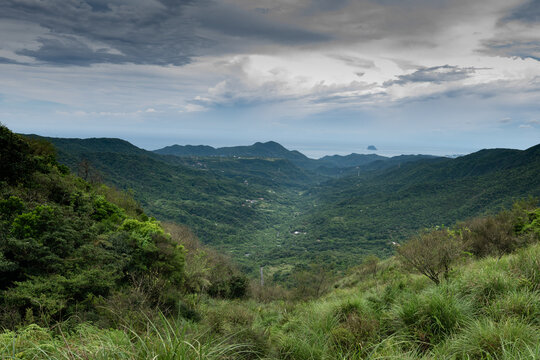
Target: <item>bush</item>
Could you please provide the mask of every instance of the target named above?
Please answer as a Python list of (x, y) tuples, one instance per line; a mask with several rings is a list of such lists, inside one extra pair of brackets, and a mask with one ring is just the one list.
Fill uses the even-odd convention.
[(418, 236), (414, 237), (398, 248), (398, 254), (403, 263), (407, 268), (417, 270), (438, 285), (441, 281), (441, 277), (447, 278), (451, 269), (453, 262), (460, 257), (462, 246), (460, 241), (455, 234), (443, 228), (441, 229), (437, 228), (432, 230), (421, 232)]
[(478, 257), (482, 257), (490, 255), (496, 255), (501, 256), (514, 250), (519, 244), (519, 238), (514, 232), (514, 227), (509, 211), (496, 216), (481, 218), (475, 218), (461, 225), (461, 231), (465, 249)]
[(537, 201), (533, 199), (518, 201), (514, 204), (512, 209), (504, 211), (492, 216), (474, 218), (458, 225), (459, 232), (462, 238), (465, 249), (478, 257), (482, 257), (490, 255), (499, 256), (513, 252), (518, 248), (528, 244), (540, 237), (540, 228), (536, 225), (540, 218), (540, 210), (535, 210)]

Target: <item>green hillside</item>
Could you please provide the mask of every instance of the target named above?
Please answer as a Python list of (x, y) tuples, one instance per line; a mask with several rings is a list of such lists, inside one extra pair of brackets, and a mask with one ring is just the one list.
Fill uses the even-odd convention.
[[(66, 167), (57, 163), (53, 146), (40, 140), (27, 140), (0, 126), (0, 163), (11, 167), (0, 173), (0, 297), (1, 301), (0, 322), (3, 328), (40, 318), (41, 323), (55, 322), (74, 315), (92, 318), (99, 317), (99, 303), (120, 295), (128, 300), (133, 294), (135, 279), (152, 278), (163, 286), (163, 291), (172, 294), (180, 290), (184, 279), (185, 251), (181, 244), (165, 234), (157, 220), (148, 218), (136, 202), (124, 194), (101, 185), (92, 185), (71, 174)], [(153, 299), (154, 305), (165, 300), (165, 293)]]
[(136, 202), (126, 194), (76, 177), (55, 161), (54, 149), (45, 142), (25, 139), (0, 127), (0, 150), (0, 279), (0, 356), (10, 359), (295, 359), (443, 359), (537, 359), (540, 355), (540, 210), (530, 202), (517, 202), (510, 210), (447, 227), (437, 227), (418, 233), (397, 248), (397, 256), (382, 260), (372, 257), (357, 260), (357, 265), (339, 279), (332, 279), (322, 266), (295, 272), (296, 286), (288, 291), (268, 283), (264, 286), (251, 284), (224, 258), (209, 248), (202, 248), (188, 229), (174, 224), (163, 225), (145, 215)]
[[(309, 251), (327, 250), (352, 254), (353, 258), (367, 251), (383, 254), (391, 254), (391, 241), (399, 241), (421, 228), (442, 224), (449, 224), (488, 212), (496, 211), (509, 206), (514, 200), (529, 196), (540, 197), (540, 145), (524, 151), (499, 149), (485, 150), (455, 159), (430, 159), (402, 165), (394, 168), (351, 176), (328, 182), (311, 190), (316, 206), (299, 220), (310, 235), (303, 241)], [(314, 238), (322, 241), (314, 243)]]
[(177, 156), (183, 158), (206, 158), (213, 157), (228, 158), (235, 157), (266, 158), (285, 159), (290, 161), (295, 165), (303, 169), (312, 171), (323, 176), (341, 176), (350, 172), (377, 170), (398, 165), (398, 164), (420, 160), (427, 158), (434, 158), (434, 156), (420, 155), (403, 155), (390, 158), (374, 154), (359, 154), (353, 153), (345, 156), (339, 155), (325, 156), (319, 159), (312, 159), (295, 150), (289, 150), (276, 142), (271, 141), (264, 143), (258, 142), (249, 146), (242, 146), (215, 148), (210, 146), (202, 145), (195, 146), (191, 145), (174, 145), (153, 151), (157, 154)]
[[(419, 231), (395, 248), (397, 255), (383, 260), (373, 257), (355, 257), (356, 266), (337, 278), (329, 273), (330, 263), (293, 267), (288, 290), (272, 284), (272, 278), (284, 272), (264, 273), (265, 285), (250, 283), (227, 258), (210, 248), (201, 246), (188, 228), (174, 224), (163, 224), (147, 216), (130, 195), (76, 176), (57, 162), (53, 146), (39, 139), (22, 137), (1, 126), (0, 137), (0, 356), (9, 359), (299, 359), (536, 359), (540, 357), (540, 212), (536, 201), (521, 201), (496, 214)], [(536, 170), (528, 167), (537, 159), (538, 147), (521, 152), (507, 151), (482, 152), (459, 160), (458, 169), (468, 168), (453, 181), (479, 177), (487, 182), (492, 174), (523, 174), (511, 180), (528, 181)], [(442, 173), (449, 166), (430, 160), (421, 164), (427, 177)], [(128, 170), (119, 163), (132, 156), (141, 161), (138, 155), (116, 154), (119, 160), (109, 159), (120, 174)], [(484, 167), (478, 164), (501, 155), (507, 160)], [(405, 179), (418, 171), (413, 165), (398, 172)], [(343, 196), (326, 192), (333, 184), (326, 183), (317, 196)], [(298, 234), (288, 234), (292, 237), (309, 236), (309, 229), (299, 229)], [(95, 154), (94, 162), (113, 153)], [(292, 253), (290, 259), (303, 260), (299, 253)], [(149, 170), (158, 171), (147, 158)], [(388, 171), (375, 175), (383, 178)]]
[[(401, 240), (421, 228), (441, 224), (448, 224), (509, 206), (515, 199), (540, 195), (538, 146), (524, 151), (499, 149), (485, 150), (455, 159), (415, 155), (379, 159), (370, 155), (328, 158), (324, 161), (340, 162), (340, 166), (350, 165), (350, 161), (365, 161), (361, 166), (328, 168), (325, 175), (321, 165), (313, 171), (303, 169), (286, 159), (252, 157), (256, 149), (269, 147), (268, 157), (289, 152), (275, 142), (240, 148), (245, 150), (244, 157), (224, 156), (186, 156), (162, 155), (140, 149), (124, 141), (116, 139), (50, 139), (58, 147), (59, 160), (80, 174), (80, 163), (85, 159), (103, 181), (118, 188), (130, 190), (148, 213), (161, 219), (189, 225), (204, 243), (215, 245), (230, 254), (246, 272), (256, 275), (259, 266), (264, 266), (276, 281), (289, 282), (292, 274), (310, 264), (324, 262), (330, 270), (343, 270), (355, 263), (359, 257), (369, 254), (387, 256), (392, 253), (391, 242)], [(328, 181), (337, 175), (341, 178)]]
[[(163, 220), (172, 221), (189, 226), (203, 242), (218, 247), (235, 257), (247, 272), (256, 272), (264, 259), (263, 252), (275, 242), (277, 233), (287, 231), (287, 225), (304, 204), (297, 201), (300, 193), (308, 186), (327, 178), (300, 169), (287, 160), (270, 158), (186, 158), (156, 154), (138, 148), (122, 140), (116, 139), (77, 139), (39, 138), (52, 142), (58, 150), (58, 160), (89, 181), (103, 181), (110, 185), (130, 192), (149, 214)], [(257, 253), (252, 257), (244, 255)]]
[(153, 151), (156, 153), (164, 155), (187, 156), (210, 156), (233, 157), (248, 157), (271, 158), (279, 158), (297, 161), (308, 161), (309, 159), (304, 155), (297, 151), (292, 151), (288, 150), (281, 145), (273, 141), (270, 141), (265, 143), (257, 142), (249, 146), (241, 146), (214, 148), (210, 146), (201, 145), (197, 146), (185, 145), (187, 146), (174, 145)]

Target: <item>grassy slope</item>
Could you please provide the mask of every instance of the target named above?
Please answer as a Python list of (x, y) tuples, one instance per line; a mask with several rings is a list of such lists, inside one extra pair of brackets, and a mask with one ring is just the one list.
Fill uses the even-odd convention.
[(262, 304), (253, 300), (231, 301), (199, 299), (197, 305), (203, 320), (198, 323), (163, 318), (149, 323), (148, 330), (140, 334), (128, 328), (116, 330), (98, 329), (89, 324), (82, 324), (73, 332), (64, 335), (34, 325), (0, 335), (0, 352), (14, 358), (79, 358), (149, 359), (156, 357), (170, 359), (238, 359), (245, 358), (288, 359), (538, 359), (540, 355), (540, 247), (539, 243), (499, 259), (490, 258), (462, 263), (441, 286), (436, 286), (424, 277), (404, 273), (393, 258), (380, 263), (375, 274), (364, 273), (362, 268), (342, 280), (337, 289), (321, 299), (293, 304), (280, 301)]

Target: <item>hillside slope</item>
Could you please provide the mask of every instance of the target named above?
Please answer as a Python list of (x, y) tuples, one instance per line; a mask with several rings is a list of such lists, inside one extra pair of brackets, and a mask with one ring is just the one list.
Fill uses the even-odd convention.
[[(57, 163), (53, 146), (40, 140), (25, 139), (0, 125), (0, 162), (11, 167), (0, 173), (0, 327), (13, 328), (27, 322), (53, 323), (72, 316), (99, 319), (99, 306), (116, 296), (124, 297), (124, 301), (134, 301), (136, 282), (148, 276), (162, 287), (163, 293), (178, 294), (184, 281), (185, 250), (179, 243), (166, 234), (158, 222), (146, 216), (138, 204), (127, 195), (99, 184), (92, 185), (70, 173), (67, 167)], [(166, 310), (161, 305), (168, 300), (157, 294), (148, 304)]]
[[(9, 357), (27, 357), (36, 359), (95, 358), (128, 359), (149, 359), (160, 358), (184, 360), (207, 359), (259, 359), (320, 360), (329, 359), (450, 360), (491, 359), (534, 360), (540, 358), (540, 209), (517, 208), (490, 218), (475, 219), (470, 225), (494, 223), (499, 234), (510, 235), (519, 247), (496, 256), (477, 256), (461, 233), (444, 229), (445, 239), (457, 242), (463, 251), (455, 253), (442, 282), (438, 284), (415, 272), (408, 271), (402, 258), (393, 257), (385, 260), (367, 259), (335, 283), (321, 284), (320, 273), (302, 280), (295, 292), (301, 297), (291, 301), (275, 295), (276, 288), (254, 288), (253, 297), (233, 300), (198, 297), (192, 310), (198, 317), (170, 316), (148, 317), (142, 329), (134, 326), (131, 319), (124, 319), (115, 327), (100, 327), (88, 322), (72, 326), (67, 322), (44, 328), (32, 323), (0, 334), (0, 350)], [(480, 241), (492, 241), (493, 230), (471, 227)], [(316, 295), (321, 286), (327, 293)], [(435, 259), (444, 259), (432, 252)]]
[[(300, 220), (311, 235), (306, 241), (306, 248), (315, 251), (322, 248), (357, 253), (361, 248), (375, 250), (384, 253), (391, 253), (390, 242), (402, 239), (420, 228), (450, 223), (509, 206), (515, 199), (540, 196), (540, 145), (523, 151), (500, 149), (485, 150), (455, 159), (428, 159), (385, 170), (351, 176), (328, 182), (312, 190), (311, 194), (318, 207), (312, 209)], [(314, 239), (322, 240), (315, 243)]]
[(79, 162), (85, 159), (102, 174), (103, 180), (122, 189), (132, 189), (135, 196), (149, 213), (160, 218), (189, 225), (203, 241), (230, 253), (246, 271), (255, 274), (259, 266), (266, 266), (269, 274), (275, 274), (275, 279), (286, 279), (297, 266), (323, 262), (330, 268), (344, 269), (357, 261), (359, 257), (371, 253), (386, 256), (392, 253), (391, 242), (400, 240), (423, 227), (450, 223), (507, 206), (516, 198), (540, 196), (538, 146), (524, 151), (499, 149), (485, 150), (455, 159), (415, 155), (381, 159), (373, 156), (365, 165), (349, 168), (335, 168), (347, 176), (325, 182), (329, 177), (301, 169), (287, 159), (219, 156), (198, 157), (162, 155), (140, 149), (120, 140), (102, 139), (48, 139), (57, 145), (60, 159), (77, 171)]
[(241, 146), (214, 148), (210, 146), (201, 145), (197, 146), (188, 145), (184, 146), (180, 145), (174, 145), (153, 151), (156, 153), (164, 155), (187, 156), (198, 156), (247, 157), (274, 158), (279, 158), (297, 161), (305, 161), (309, 160), (306, 156), (297, 151), (292, 151), (288, 150), (273, 140), (265, 143), (257, 142), (249, 146)]

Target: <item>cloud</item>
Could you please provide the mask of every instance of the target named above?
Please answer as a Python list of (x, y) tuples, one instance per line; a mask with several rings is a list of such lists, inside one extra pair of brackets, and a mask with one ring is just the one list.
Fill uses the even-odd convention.
[(0, 64), (22, 64), (16, 60), (4, 57), (0, 57)]
[(201, 112), (209, 110), (203, 106), (193, 103), (189, 103), (184, 106), (182, 110), (179, 110), (180, 113), (185, 112), (189, 113), (194, 112)]
[(57, 65), (89, 65), (95, 63), (120, 63), (125, 62), (125, 55), (110, 53), (108, 49), (104, 48), (92, 49), (82, 41), (72, 36), (58, 36), (54, 38), (39, 38), (38, 40), (41, 44), (40, 48), (36, 50), (23, 49), (16, 52), (16, 54), (31, 57), (40, 62), (51, 63)]
[(193, 2), (189, 0), (168, 1), (144, 0), (129, 1), (125, 0), (110, 2), (98, 0), (45, 0), (41, 1), (25, 0), (4, 0), (0, 19), (38, 24), (46, 32), (36, 39), (39, 44), (37, 49), (24, 48), (17, 52), (44, 62), (60, 65), (88, 65), (96, 63), (132, 63), (137, 64), (182, 65), (187, 63), (199, 47), (204, 46), (204, 39), (198, 38), (193, 32), (193, 22), (185, 14), (185, 8)]
[(347, 65), (353, 67), (355, 67), (365, 69), (370, 69), (375, 68), (375, 64), (373, 60), (366, 59), (354, 56), (346, 55), (330, 55), (330, 57), (334, 58), (343, 62)]
[(508, 117), (504, 117), (506, 118), (503, 118), (497, 121), (502, 124), (507, 124), (512, 122), (513, 121), (512, 118)]
[(439, 84), (445, 82), (457, 81), (466, 79), (476, 72), (479, 69), (473, 67), (463, 68), (456, 66), (445, 65), (419, 69), (410, 74), (398, 76), (398, 80), (385, 81), (384, 86), (399, 85), (403, 85), (409, 83), (432, 83)]
[(331, 40), (330, 36), (326, 34), (308, 30), (279, 20), (279, 18), (270, 16), (268, 11), (261, 12), (259, 7), (251, 11), (240, 8), (231, 4), (224, 4), (216, 2), (208, 6), (204, 7), (194, 7), (195, 11), (191, 13), (197, 20), (199, 25), (205, 29), (211, 30), (222, 36), (225, 35), (238, 38), (250, 38), (282, 44), (288, 45), (312, 43), (322, 42)]
[(516, 7), (512, 8), (503, 16), (498, 20), (495, 35), (482, 41), (480, 52), (492, 55), (511, 57), (530, 58), (540, 61), (540, 0), (529, 0)]
[(484, 48), (480, 51), (488, 54), (509, 57), (531, 58), (540, 61), (540, 38), (520, 38), (518, 39), (509, 37), (507, 38), (498, 38), (486, 40), (482, 43)]
[(536, 23), (540, 22), (540, 0), (529, 0), (521, 5), (514, 8), (507, 16), (503, 17), (500, 21), (502, 24), (513, 21), (518, 21), (528, 23)]

